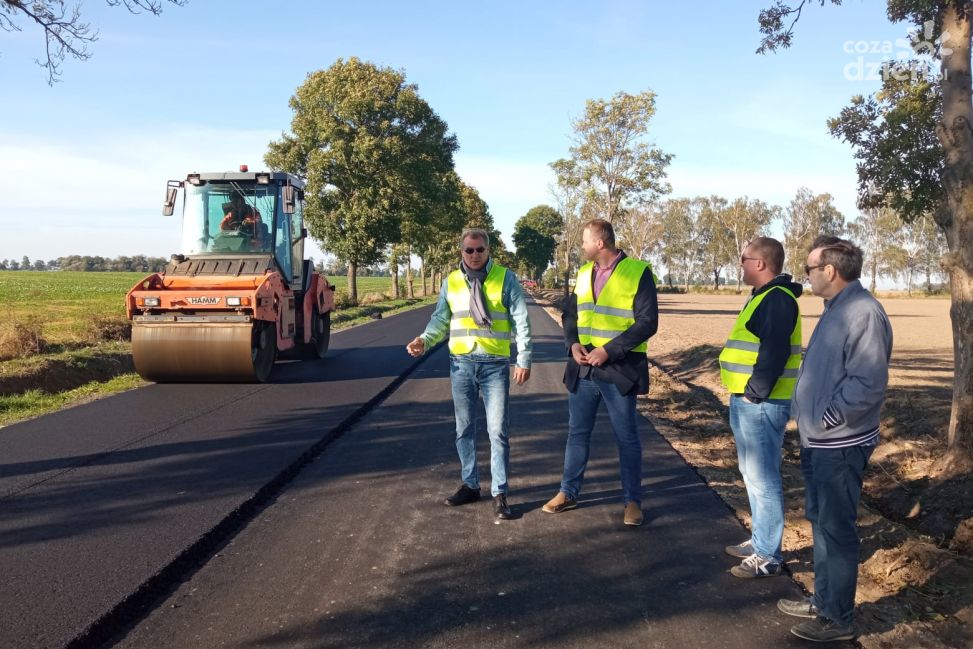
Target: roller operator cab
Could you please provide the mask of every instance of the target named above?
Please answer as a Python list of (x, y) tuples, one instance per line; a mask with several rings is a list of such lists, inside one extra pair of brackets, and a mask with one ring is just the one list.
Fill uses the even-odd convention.
[(169, 181), (162, 214), (172, 215), (180, 205), (182, 214), (182, 249), (161, 272), (142, 279), (127, 295), (127, 313), (132, 322), (132, 351), (135, 368), (142, 377), (154, 381), (267, 381), (280, 351), (293, 350), (303, 357), (324, 358), (330, 341), (330, 317), (334, 307), (333, 287), (304, 259), (303, 181), (283, 172), (249, 172), (244, 166), (239, 173), (192, 173), (184, 181)]

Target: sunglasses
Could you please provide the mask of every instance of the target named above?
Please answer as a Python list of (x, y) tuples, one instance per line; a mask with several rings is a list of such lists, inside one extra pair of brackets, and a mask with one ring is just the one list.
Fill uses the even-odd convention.
[(746, 255), (741, 255), (740, 259), (740, 263), (742, 264), (749, 260), (759, 260), (759, 258), (744, 256)]
[(806, 265), (804, 266), (805, 274), (809, 276), (812, 269), (813, 270), (818, 269), (822, 269), (826, 267), (831, 264), (822, 264), (824, 265), (810, 266)]
[(475, 252), (477, 253), (481, 253), (485, 252), (486, 248), (482, 246), (474, 248), (470, 247), (464, 249), (464, 252), (469, 255), (471, 255)]

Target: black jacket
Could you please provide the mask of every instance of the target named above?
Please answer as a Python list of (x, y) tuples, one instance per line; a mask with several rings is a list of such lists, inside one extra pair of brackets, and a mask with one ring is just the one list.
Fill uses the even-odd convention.
[[(569, 294), (562, 316), (562, 320), (568, 357), (563, 382), (569, 391), (574, 392), (580, 376), (590, 370), (592, 377), (615, 385), (624, 396), (632, 393), (647, 394), (649, 385), (648, 364), (645, 352), (635, 352), (631, 350), (655, 334), (658, 326), (658, 305), (656, 289), (651, 269), (646, 269), (640, 279), (633, 306), (635, 323), (604, 346), (609, 358), (608, 362), (600, 367), (579, 366), (570, 352), (574, 343), (579, 343), (577, 320), (577, 297), (575, 293)], [(590, 351), (594, 346), (587, 344), (586, 349)], [(594, 271), (590, 277), (594, 282)]]
[[(753, 373), (745, 389), (744, 395), (751, 401), (758, 403), (767, 399), (784, 368), (790, 353), (790, 337), (799, 316), (798, 304), (782, 291), (775, 291), (770, 292), (757, 307), (746, 325), (748, 331), (759, 338), (761, 342)], [(766, 284), (753, 290), (751, 298), (766, 292), (776, 286), (782, 286), (790, 290), (796, 297), (800, 297), (803, 291), (803, 285), (791, 281), (791, 275), (781, 274)]]

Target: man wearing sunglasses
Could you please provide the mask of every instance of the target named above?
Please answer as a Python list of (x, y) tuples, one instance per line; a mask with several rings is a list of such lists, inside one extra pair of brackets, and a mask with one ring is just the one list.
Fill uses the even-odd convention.
[(725, 553), (743, 560), (730, 571), (734, 576), (747, 579), (777, 576), (782, 573), (782, 540), (784, 525), (783, 489), (780, 467), (785, 428), (789, 417), (790, 403), (801, 359), (802, 331), (797, 299), (803, 293), (802, 285), (791, 281), (791, 275), (782, 273), (785, 253), (781, 242), (769, 237), (756, 237), (745, 247), (740, 259), (743, 283), (754, 288), (730, 333), (719, 358), (721, 382), (730, 394), (729, 421), (737, 450), (739, 468), (745, 484), (751, 511), (751, 537), (742, 543), (726, 547)]
[(812, 525), (815, 584), (812, 598), (800, 601), (780, 600), (777, 608), (792, 616), (811, 618), (791, 628), (793, 634), (808, 640), (823, 642), (852, 639), (855, 635), (853, 618), (860, 548), (856, 522), (865, 466), (880, 438), (880, 417), (888, 380), (888, 368), (892, 347), (892, 329), (883, 307), (858, 281), (863, 263), (863, 252), (849, 241), (823, 235), (814, 241), (805, 267), (813, 293), (824, 299), (824, 310), (809, 341), (794, 390), (790, 412), (798, 423), (801, 445), (801, 466), (805, 481), (805, 515)]
[(531, 329), (524, 294), (517, 275), (490, 259), (489, 236), (484, 229), (467, 229), (461, 237), (461, 265), (443, 281), (438, 302), (429, 323), (422, 334), (407, 345), (407, 352), (416, 358), (449, 335), (450, 374), (456, 424), (456, 445), (461, 465), (462, 484), (455, 494), (445, 499), (444, 505), (457, 506), (477, 501), (481, 498), (476, 452), (475, 409), (479, 393), (483, 398), (491, 449), (491, 490), (494, 513), (498, 519), (511, 519), (512, 512), (507, 502), (509, 458), (508, 423), (509, 365), (512, 333), (516, 335), (517, 357), (512, 377), (519, 386), (529, 380), (532, 350)]

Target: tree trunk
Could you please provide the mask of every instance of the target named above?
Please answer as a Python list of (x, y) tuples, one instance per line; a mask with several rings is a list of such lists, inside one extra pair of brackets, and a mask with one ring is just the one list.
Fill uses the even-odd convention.
[(420, 274), (421, 282), (422, 296), (424, 297), (428, 296), (426, 285), (426, 271), (425, 260), (421, 256), (420, 261)]
[(393, 249), (389, 261), (389, 267), (391, 278), (391, 295), (392, 299), (399, 299), (400, 295), (398, 283), (398, 264), (396, 251)]
[(348, 265), (347, 277), (350, 302), (354, 305), (358, 305), (357, 276), (358, 265), (357, 261), (349, 260)]
[(871, 264), (871, 275), (870, 291), (873, 295), (876, 290), (877, 263), (877, 261), (873, 261)]
[(714, 289), (718, 291), (719, 289), (719, 278), (720, 274), (718, 269), (714, 270)]
[(973, 130), (973, 96), (971, 92), (971, 18), (957, 10), (966, 10), (966, 3), (948, 3), (944, 11), (942, 31), (951, 33), (952, 53), (943, 59), (942, 74), (943, 122), (936, 131), (945, 152), (944, 186), (947, 204), (935, 214), (937, 223), (944, 229), (949, 251), (946, 265), (949, 271), (952, 306), (950, 311), (954, 341), (954, 378), (952, 407), (947, 439), (946, 466), (956, 471), (967, 471), (973, 468)]
[(407, 294), (409, 299), (414, 299), (415, 297), (411, 263), (411, 258), (412, 254), (410, 245), (407, 252), (406, 273)]

